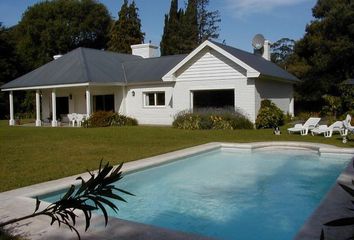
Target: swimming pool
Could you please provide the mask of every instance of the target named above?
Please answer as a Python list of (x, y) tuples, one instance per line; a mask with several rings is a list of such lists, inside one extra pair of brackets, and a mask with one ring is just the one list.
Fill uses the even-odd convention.
[[(129, 174), (119, 183), (119, 187), (134, 193), (136, 197), (126, 197), (128, 204), (118, 203), (120, 210), (117, 217), (124, 219), (152, 225), (224, 239), (292, 239), (306, 219), (310, 215), (333, 184), (340, 173), (346, 166), (350, 159), (350, 155), (327, 155), (319, 156), (317, 152), (298, 150), (284, 150), (268, 149), (248, 151), (224, 149), (207, 152), (162, 165)], [(59, 193), (44, 196), (43, 200), (51, 202), (59, 198)]]

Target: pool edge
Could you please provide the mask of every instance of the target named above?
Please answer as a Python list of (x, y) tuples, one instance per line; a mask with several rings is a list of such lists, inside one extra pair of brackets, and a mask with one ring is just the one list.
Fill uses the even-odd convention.
[[(297, 142), (265, 142), (243, 143), (212, 142), (205, 144), (196, 146), (163, 154), (126, 163), (123, 168), (124, 172), (128, 173), (167, 163), (188, 156), (208, 151), (224, 148), (235, 148), (249, 150), (260, 149), (269, 147), (290, 148), (303, 148), (312, 150), (317, 152), (320, 154), (325, 154), (329, 153), (334, 154), (349, 154), (354, 155), (354, 148), (341, 148), (324, 144)], [(14, 213), (23, 215), (27, 212), (33, 212), (33, 208), (35, 204), (35, 200), (30, 197), (42, 195), (47, 193), (64, 189), (70, 186), (78, 176), (88, 177), (88, 173), (84, 173), (55, 180), (37, 184), (1, 193), (0, 192), (0, 215), (2, 215), (1, 210), (2, 209), (13, 206), (18, 206)], [(311, 220), (307, 220), (306, 224), (301, 229), (297, 236), (305, 236), (302, 233), (304, 228), (308, 231), (307, 223)], [(323, 199), (326, 199), (336, 186), (336, 183)], [(153, 233), (155, 228), (157, 231), (162, 228), (148, 226)], [(341, 173), (341, 174), (337, 181), (339, 181), (343, 174), (347, 174), (346, 172), (350, 165), (350, 163), (345, 171)], [(310, 218), (316, 213), (317, 209), (321, 207), (324, 200), (323, 200)], [(51, 231), (55, 232), (57, 229), (54, 226), (47, 231)], [(314, 238), (295, 238), (298, 239), (316, 239)], [(176, 231), (169, 231), (175, 236)], [(354, 176), (354, 172), (350, 171), (351, 176)], [(186, 233), (181, 232), (181, 236)], [(142, 239), (152, 239), (148, 237)], [(44, 224), (44, 221), (38, 224)], [(165, 240), (170, 238), (161, 238)], [(37, 221), (35, 218), (33, 222)]]

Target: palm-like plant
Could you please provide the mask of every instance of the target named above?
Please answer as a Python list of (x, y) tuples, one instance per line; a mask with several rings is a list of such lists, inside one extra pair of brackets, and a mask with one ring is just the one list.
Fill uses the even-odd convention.
[(69, 188), (65, 195), (59, 200), (51, 204), (43, 210), (39, 211), (41, 202), (36, 196), (36, 204), (34, 213), (20, 218), (16, 218), (5, 222), (0, 223), (0, 228), (12, 223), (42, 215), (47, 216), (51, 218), (51, 225), (57, 222), (60, 228), (62, 224), (67, 226), (70, 230), (75, 232), (80, 240), (80, 234), (76, 228), (77, 210), (82, 211), (85, 218), (85, 232), (89, 227), (93, 211), (100, 210), (102, 211), (105, 221), (106, 226), (108, 222), (108, 216), (106, 208), (107, 207), (111, 208), (116, 213), (119, 209), (115, 204), (111, 202), (111, 199), (125, 202), (127, 201), (117, 194), (121, 193), (129, 195), (133, 195), (131, 193), (116, 187), (113, 183), (122, 179), (122, 174), (121, 170), (123, 163), (114, 169), (108, 162), (102, 167), (102, 159), (97, 174), (89, 171), (90, 177), (87, 181), (80, 177), (75, 180), (81, 180), (81, 185), (77, 188), (73, 185)]

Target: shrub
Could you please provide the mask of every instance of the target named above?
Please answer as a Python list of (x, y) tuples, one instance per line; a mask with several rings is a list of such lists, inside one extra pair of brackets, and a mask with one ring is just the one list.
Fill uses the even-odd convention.
[(119, 114), (115, 113), (111, 118), (110, 126), (134, 126), (138, 125), (138, 121), (136, 119)]
[(287, 124), (291, 122), (295, 119), (293, 116), (294, 115), (291, 115), (288, 111), (284, 116), (284, 124)]
[(212, 129), (218, 129), (227, 130), (231, 130), (233, 129), (231, 125), (227, 120), (222, 117), (224, 116), (212, 115), (211, 114), (210, 118), (212, 122)]
[(222, 129), (226, 130), (239, 129), (253, 129), (254, 127), (252, 123), (243, 115), (239, 112), (232, 109), (205, 108), (204, 108), (202, 109), (196, 109), (192, 112), (188, 111), (183, 111), (177, 114), (173, 123), (173, 127), (183, 129), (195, 130), (196, 129)]
[(86, 127), (99, 127), (118, 126), (133, 126), (138, 125), (138, 121), (136, 119), (128, 117), (127, 116), (112, 112), (98, 111), (99, 112), (94, 112), (89, 118), (89, 119), (84, 122), (83, 126)]
[(284, 114), (281, 109), (278, 108), (274, 103), (269, 100), (263, 100), (261, 103), (261, 107), (258, 113), (258, 115), (256, 121), (256, 127), (259, 128), (273, 128), (277, 126), (280, 126), (284, 124)]
[(201, 129), (200, 128), (201, 117), (196, 114), (190, 113), (192, 112), (183, 111), (178, 114), (177, 115), (172, 125), (176, 128), (193, 130), (197, 129)]
[(307, 118), (314, 117), (320, 117), (320, 113), (316, 112), (301, 112), (299, 113), (298, 113), (296, 118), (299, 120), (305, 121), (309, 119)]
[(254, 129), (254, 125), (249, 119), (242, 115), (238, 116), (240, 117), (236, 117), (228, 120), (231, 125), (233, 129)]
[(213, 122), (211, 117), (207, 115), (200, 115), (200, 117), (199, 128), (197, 129), (212, 129), (213, 127)]

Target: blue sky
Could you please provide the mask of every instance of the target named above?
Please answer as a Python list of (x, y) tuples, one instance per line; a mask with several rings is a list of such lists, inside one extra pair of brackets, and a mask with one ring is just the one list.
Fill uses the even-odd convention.
[[(266, 38), (273, 42), (283, 37), (291, 38), (296, 40), (300, 38), (304, 35), (306, 24), (312, 20), (311, 10), (317, 0), (210, 0), (210, 9), (219, 10), (221, 15), (220, 32), (219, 42), (225, 40), (227, 44), (244, 50), (251, 51), (251, 42), (254, 35), (261, 32)], [(139, 10), (139, 14), (142, 21), (142, 29), (146, 33), (145, 42), (151, 41), (158, 45), (161, 39), (163, 28), (164, 15), (169, 11), (170, 0), (135, 0)], [(40, 0), (0, 0), (0, 21), (6, 26), (11, 26), (16, 24), (21, 18), (22, 13), (30, 6)], [(116, 18), (123, 0), (100, 0), (108, 9), (112, 16)], [(181, 8), (186, 0), (179, 0)]]

